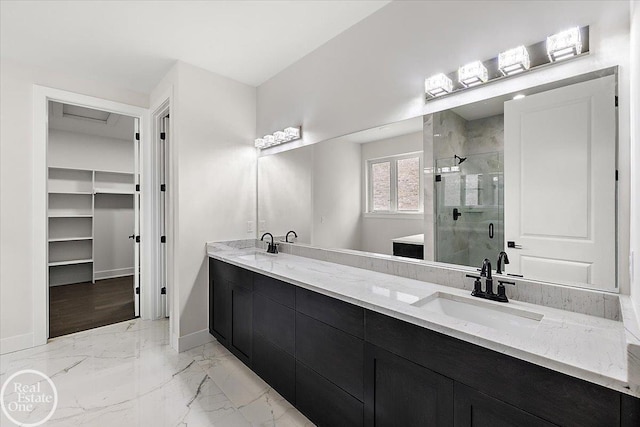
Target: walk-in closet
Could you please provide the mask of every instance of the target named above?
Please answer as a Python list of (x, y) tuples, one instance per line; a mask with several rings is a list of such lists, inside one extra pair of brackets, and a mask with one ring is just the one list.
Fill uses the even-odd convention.
[(135, 317), (134, 307), (135, 291), (134, 286), (136, 201), (135, 180), (135, 126), (133, 118), (103, 111), (65, 104), (50, 102), (48, 132), (48, 259), (49, 281), (49, 336), (54, 337), (125, 320)]

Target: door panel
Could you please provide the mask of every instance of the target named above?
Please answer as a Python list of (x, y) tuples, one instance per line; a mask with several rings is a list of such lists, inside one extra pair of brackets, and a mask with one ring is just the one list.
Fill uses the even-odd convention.
[(511, 261), (509, 271), (536, 279), (585, 283), (600, 289), (613, 289), (616, 278), (616, 191), (615, 174), (616, 164), (615, 77), (609, 76), (505, 102), (505, 240), (514, 242), (517, 248), (505, 248)]

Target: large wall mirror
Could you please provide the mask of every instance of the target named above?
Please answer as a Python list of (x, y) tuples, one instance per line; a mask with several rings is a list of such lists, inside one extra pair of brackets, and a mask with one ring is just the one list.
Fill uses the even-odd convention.
[(487, 257), (495, 264), (503, 250), (510, 263), (501, 267), (506, 274), (609, 291), (617, 291), (617, 190), (616, 179), (617, 150), (616, 67), (411, 119), (284, 151), (263, 150), (258, 161), (258, 219), (262, 228), (282, 237), (291, 229), (298, 233), (297, 243), (327, 248), (344, 249), (415, 258), (467, 268), (478, 268)]

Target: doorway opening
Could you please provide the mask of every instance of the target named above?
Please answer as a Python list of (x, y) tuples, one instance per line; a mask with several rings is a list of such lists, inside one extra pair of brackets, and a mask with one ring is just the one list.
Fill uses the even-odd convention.
[(47, 242), (49, 306), (49, 338), (132, 319), (140, 315), (140, 191), (140, 164), (139, 123), (137, 118), (106, 111), (49, 100), (48, 110), (47, 147)]

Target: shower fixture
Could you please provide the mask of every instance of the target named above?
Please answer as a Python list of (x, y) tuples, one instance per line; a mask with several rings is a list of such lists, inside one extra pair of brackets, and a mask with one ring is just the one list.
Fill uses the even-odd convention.
[(466, 157), (461, 157), (457, 155), (454, 155), (454, 164), (456, 159), (458, 160), (457, 166), (458, 165), (459, 165), (465, 161), (466, 159)]

